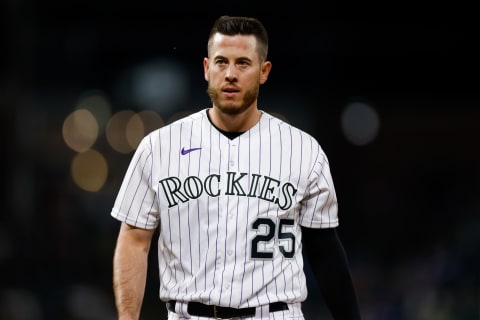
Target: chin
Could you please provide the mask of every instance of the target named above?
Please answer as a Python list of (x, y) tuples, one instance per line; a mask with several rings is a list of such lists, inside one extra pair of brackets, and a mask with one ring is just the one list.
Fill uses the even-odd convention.
[(219, 110), (224, 113), (229, 114), (237, 114), (242, 113), (245, 109), (243, 105), (238, 103), (228, 102), (224, 103), (218, 103), (216, 104)]
[(241, 106), (224, 106), (219, 108), (222, 112), (227, 114), (234, 115), (243, 113), (246, 109), (247, 111), (247, 107)]

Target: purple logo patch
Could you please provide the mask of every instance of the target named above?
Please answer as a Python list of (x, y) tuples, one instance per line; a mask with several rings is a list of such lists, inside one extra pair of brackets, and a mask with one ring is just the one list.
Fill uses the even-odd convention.
[(184, 155), (185, 155), (193, 151), (199, 150), (202, 148), (194, 148), (188, 149), (182, 148), (181, 150), (181, 154)]

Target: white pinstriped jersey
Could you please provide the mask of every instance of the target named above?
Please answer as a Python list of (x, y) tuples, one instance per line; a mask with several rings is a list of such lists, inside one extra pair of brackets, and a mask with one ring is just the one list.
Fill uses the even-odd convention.
[(158, 252), (160, 280), (160, 296), (161, 300), (198, 301), (203, 303), (239, 308), (257, 306), (277, 301), (292, 303), (304, 301), (307, 295), (306, 280), (303, 270), (303, 264), (300, 226), (316, 228), (329, 228), (338, 226), (337, 200), (327, 158), (319, 143), (310, 135), (265, 112), (255, 126), (234, 139), (227, 138), (212, 125), (204, 109), (148, 134), (139, 145), (133, 156), (114, 204), (111, 214), (116, 219), (141, 228), (151, 229), (159, 227)]

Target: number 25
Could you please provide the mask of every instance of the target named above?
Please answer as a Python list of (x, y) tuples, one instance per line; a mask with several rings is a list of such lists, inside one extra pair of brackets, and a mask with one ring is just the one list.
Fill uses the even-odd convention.
[[(271, 220), (267, 218), (259, 218), (253, 223), (252, 227), (254, 230), (258, 230), (260, 226), (265, 225), (267, 228), (267, 233), (255, 236), (252, 240), (252, 247), (251, 257), (255, 259), (269, 259), (273, 258), (273, 251), (259, 251), (259, 244), (269, 242), (275, 237), (275, 232), (276, 228), (275, 223)], [(283, 229), (284, 226), (293, 226), (294, 224), (293, 219), (280, 219), (278, 230), (278, 234), (277, 238), (280, 240), (290, 240), (291, 244), (291, 250), (287, 251), (283, 245), (279, 245), (279, 249), (282, 254), (285, 258), (292, 258), (295, 253), (295, 237), (293, 233), (289, 232), (284, 232)]]

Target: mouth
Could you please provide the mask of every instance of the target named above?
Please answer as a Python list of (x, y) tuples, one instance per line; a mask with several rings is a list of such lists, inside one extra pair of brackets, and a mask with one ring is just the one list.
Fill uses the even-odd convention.
[(229, 93), (236, 93), (240, 91), (240, 89), (235, 86), (234, 86), (228, 85), (230, 86), (225, 86), (221, 88), (222, 92)]
[(232, 98), (236, 96), (240, 91), (238, 88), (229, 86), (227, 87), (222, 88), (222, 93), (228, 98)]

